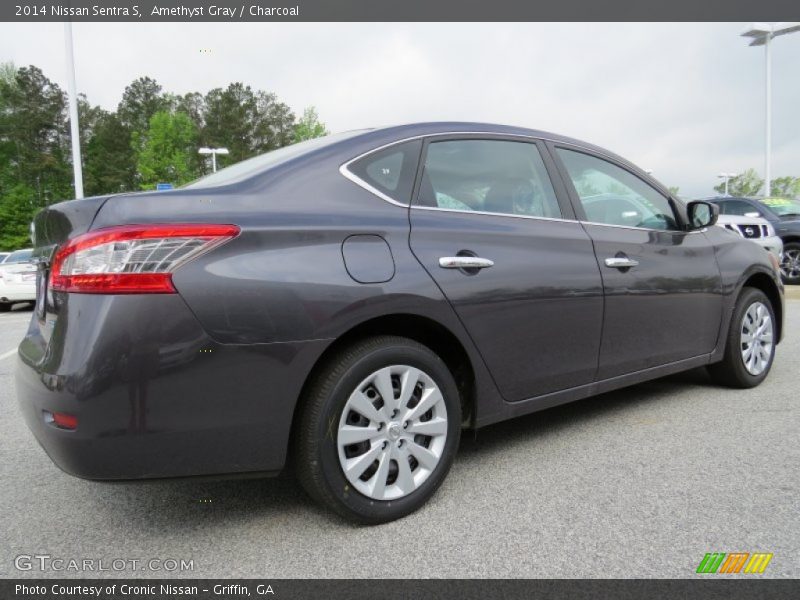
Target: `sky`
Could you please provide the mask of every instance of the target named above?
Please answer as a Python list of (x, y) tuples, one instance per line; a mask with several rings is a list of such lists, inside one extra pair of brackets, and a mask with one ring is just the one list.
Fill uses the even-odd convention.
[[(610, 149), (653, 173), (664, 184), (679, 187), (681, 197), (709, 196), (720, 172), (739, 172), (753, 166), (763, 177), (765, 134), (764, 49), (748, 47), (748, 40), (739, 36), (749, 23), (645, 24), (571, 23), (360, 23), (163, 23), (77, 23), (73, 25), (77, 86), (93, 103), (114, 110), (127, 83), (140, 76), (154, 77), (170, 93), (204, 92), (237, 81), (274, 93), (298, 114), (312, 104), (331, 131), (431, 120), (467, 120), (518, 125), (572, 136)], [(800, 176), (800, 32), (775, 39), (772, 52), (773, 106), (772, 176)], [(0, 24), (0, 62), (11, 61), (18, 66), (35, 65), (66, 90), (63, 25), (59, 23)]]

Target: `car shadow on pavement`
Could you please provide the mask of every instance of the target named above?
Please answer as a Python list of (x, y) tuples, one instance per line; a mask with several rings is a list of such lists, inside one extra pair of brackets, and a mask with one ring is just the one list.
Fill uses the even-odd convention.
[(669, 400), (672, 395), (690, 388), (705, 387), (716, 387), (703, 367), (695, 369), (572, 402), (498, 423), (481, 429), (476, 432), (468, 431), (463, 433), (459, 453), (462, 457), (491, 451), (496, 446), (508, 446), (516, 441), (521, 441), (546, 433), (550, 434), (622, 412), (631, 412), (641, 407), (662, 403)]
[[(308, 497), (290, 472), (275, 478), (255, 479), (181, 479), (165, 481), (110, 483), (82, 482), (87, 501), (91, 502), (97, 511), (114, 513), (117, 520), (122, 513), (126, 522), (138, 529), (166, 535), (175, 534), (193, 529), (236, 524), (248, 524), (256, 522), (265, 526), (281, 526), (301, 520), (318, 527), (355, 527), (319, 506)], [(654, 403), (667, 402), (672, 395), (692, 387), (712, 385), (704, 370), (698, 369), (556, 407), (486, 427), (476, 433), (464, 432), (456, 462), (474, 460), (488, 453), (507, 451), (508, 447), (540, 435), (550, 435), (594, 420), (634, 411)]]

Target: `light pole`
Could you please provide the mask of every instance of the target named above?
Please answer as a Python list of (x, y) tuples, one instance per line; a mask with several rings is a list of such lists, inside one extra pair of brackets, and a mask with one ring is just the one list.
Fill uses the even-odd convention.
[(212, 156), (212, 171), (217, 172), (216, 155), (228, 155), (230, 151), (226, 148), (213, 148), (203, 147), (198, 150), (199, 154)]
[(737, 173), (721, 173), (716, 177), (724, 179), (724, 195), (729, 197), (729, 180), (737, 176)]
[(766, 119), (765, 126), (766, 130), (765, 145), (765, 196), (771, 196), (771, 62), (770, 51), (772, 38), (782, 35), (800, 31), (800, 23), (753, 23), (750, 29), (740, 34), (744, 37), (753, 38), (749, 46), (765, 46), (765, 73), (766, 99)]
[(79, 132), (76, 83), (75, 76), (71, 22), (67, 21), (64, 25), (66, 53), (66, 62), (70, 121), (72, 156), (74, 178), (75, 198), (79, 199), (83, 198), (83, 186), (82, 167)]

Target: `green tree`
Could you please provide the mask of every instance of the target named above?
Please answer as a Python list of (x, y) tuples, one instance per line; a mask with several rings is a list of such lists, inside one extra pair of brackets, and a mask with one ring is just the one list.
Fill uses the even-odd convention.
[(30, 224), (35, 213), (39, 209), (36, 205), (36, 194), (34, 189), (22, 183), (18, 183), (12, 187), (4, 189), (0, 197), (0, 250), (15, 250), (30, 245)]
[(279, 102), (275, 93), (259, 91), (257, 95), (257, 113), (255, 121), (254, 137), (251, 156), (282, 147), (293, 143), (295, 116), (287, 104)]
[(13, 107), (10, 100), (16, 94), (16, 76), (17, 70), (13, 63), (0, 63), (0, 194), (5, 186), (13, 185), (16, 171), (13, 161), (17, 155), (17, 149), (15, 141), (11, 135), (11, 129), (13, 117)]
[(800, 196), (800, 177), (783, 176), (779, 178), (773, 179), (771, 185), (771, 193), (773, 196), (788, 197), (792, 198)]
[[(764, 180), (759, 177), (755, 169), (750, 168), (738, 175), (730, 179), (728, 183), (728, 193), (732, 196), (742, 196), (742, 197), (758, 195), (764, 184)], [(719, 193), (724, 193), (725, 189), (724, 181), (713, 188)]]
[[(150, 187), (161, 181), (181, 184), (208, 170), (208, 164), (196, 151), (200, 145), (228, 147), (231, 155), (221, 158), (220, 163), (238, 161), (301, 140), (327, 134), (314, 108), (307, 108), (297, 126), (291, 109), (274, 95), (237, 82), (202, 94), (194, 91), (181, 96), (165, 93), (157, 81), (149, 77), (140, 77), (126, 86), (116, 112), (109, 112), (91, 104), (84, 95), (78, 99), (85, 191), (90, 196)], [(61, 200), (73, 198), (70, 133), (65, 94), (36, 67), (17, 68), (11, 63), (0, 63), (0, 243), (4, 249), (28, 244), (28, 228), (31, 218), (39, 208)]]
[(214, 147), (226, 147), (229, 151), (229, 155), (218, 163), (221, 167), (226, 162), (238, 162), (252, 155), (254, 121), (257, 109), (256, 97), (251, 88), (240, 83), (232, 83), (227, 89), (217, 88), (210, 90), (205, 97), (205, 125), (201, 137), (201, 144)]
[(131, 166), (134, 172), (134, 185), (138, 187), (141, 183), (136, 172), (136, 161), (143, 148), (137, 145), (146, 139), (151, 119), (157, 112), (170, 110), (172, 99), (163, 93), (162, 87), (156, 80), (145, 76), (135, 80), (126, 87), (117, 109), (117, 116), (125, 129), (131, 145)]
[(195, 178), (195, 174), (192, 168), (192, 159), (196, 150), (197, 130), (189, 116), (182, 112), (172, 113), (160, 111), (152, 115), (146, 135), (139, 139), (139, 135), (134, 135), (134, 144), (141, 149), (137, 154), (137, 167), (140, 178), (140, 188), (145, 189), (153, 189), (156, 183), (165, 182), (181, 185)]
[(13, 62), (4, 62), (0, 64), (0, 81), (2, 81), (13, 84), (17, 72), (17, 68)]
[(132, 132), (138, 132), (142, 134), (147, 131), (151, 119), (155, 113), (170, 109), (170, 100), (163, 94), (161, 85), (155, 80), (148, 77), (140, 77), (127, 86), (124, 91), (122, 99), (117, 108), (117, 115), (121, 123)]
[[(198, 147), (206, 145), (202, 138), (202, 134), (205, 124), (205, 114), (206, 108), (204, 95), (198, 92), (191, 92), (181, 96), (175, 96), (173, 100), (174, 110), (188, 115), (193, 122), (198, 133)], [(195, 151), (192, 155), (192, 170), (199, 176), (207, 172), (206, 163), (206, 157), (200, 154)]]
[(669, 186), (668, 190), (672, 196), (677, 197), (679, 196), (679, 187), (677, 186)]
[(190, 117), (199, 131), (204, 127), (204, 117), (206, 108), (204, 96), (198, 92), (191, 92), (181, 96), (176, 96), (173, 101), (175, 111), (184, 113)]
[(84, 150), (84, 182), (87, 195), (96, 195), (136, 190), (136, 156), (132, 147), (130, 131), (125, 127), (115, 113), (104, 113), (98, 119)]
[[(5, 206), (4, 211), (5, 216), (0, 225), (0, 233), (4, 238), (7, 227), (19, 234), (15, 221), (20, 215), (31, 214), (38, 208), (57, 201), (74, 197), (67, 155), (68, 139), (66, 135), (65, 100), (63, 92), (37, 68), (32, 66), (18, 69), (5, 65), (0, 80), (0, 198)], [(19, 210), (13, 210), (7, 205), (10, 200), (23, 203)]]
[(288, 106), (278, 101), (275, 95), (261, 91), (255, 93), (251, 87), (238, 82), (229, 85), (226, 89), (216, 88), (209, 91), (205, 97), (204, 125), (200, 138), (201, 145), (227, 148), (230, 154), (222, 159), (221, 164), (237, 162), (253, 156), (291, 143), (293, 135), (294, 116)]
[(324, 123), (320, 122), (317, 112), (314, 106), (305, 108), (302, 116), (294, 126), (294, 141), (297, 142), (324, 136), (329, 134)]

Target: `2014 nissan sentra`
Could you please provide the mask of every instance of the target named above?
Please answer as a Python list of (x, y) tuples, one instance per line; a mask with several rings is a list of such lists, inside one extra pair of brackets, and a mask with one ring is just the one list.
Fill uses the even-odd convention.
[(276, 474), (290, 461), (308, 494), (345, 517), (364, 523), (383, 522), (409, 514), (427, 501), (447, 476), (462, 431), (703, 365), (720, 384), (745, 388), (759, 385), (769, 373), (783, 326), (783, 290), (776, 259), (759, 246), (714, 225), (718, 208), (701, 200), (684, 205), (646, 173), (612, 153), (573, 139), (517, 127), (458, 123), (432, 123), (351, 132), (296, 144), (244, 161), (177, 190), (72, 200), (44, 209), (35, 219), (35, 254), (39, 261), (37, 307), (19, 351), (17, 394), (28, 425), (51, 458), (66, 472), (89, 479), (112, 480), (205, 475)]

